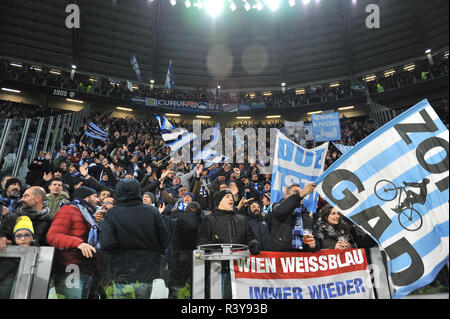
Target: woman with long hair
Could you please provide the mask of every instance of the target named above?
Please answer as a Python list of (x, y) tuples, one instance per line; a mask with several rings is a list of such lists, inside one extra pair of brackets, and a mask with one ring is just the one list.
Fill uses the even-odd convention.
[(321, 249), (341, 249), (339, 250), (354, 248), (358, 248), (357, 241), (358, 237), (365, 237), (366, 235), (363, 231), (359, 229), (353, 224), (347, 223), (344, 218), (338, 210), (327, 204), (320, 211), (320, 215), (314, 227), (315, 238), (319, 241)]

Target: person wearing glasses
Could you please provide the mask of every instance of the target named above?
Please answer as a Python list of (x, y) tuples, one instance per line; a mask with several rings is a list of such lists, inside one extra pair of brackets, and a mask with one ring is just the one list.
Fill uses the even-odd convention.
[(16, 219), (16, 224), (13, 230), (13, 234), (14, 244), (20, 246), (32, 246), (34, 242), (34, 230), (33, 225), (31, 219), (27, 216), (21, 216)]

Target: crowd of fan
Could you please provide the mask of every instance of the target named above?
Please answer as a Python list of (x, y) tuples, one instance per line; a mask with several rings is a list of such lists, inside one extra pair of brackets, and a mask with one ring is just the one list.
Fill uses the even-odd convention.
[[(67, 129), (64, 138), (64, 146), (54, 154), (41, 152), (30, 164), (24, 183), (14, 176), (2, 176), (1, 184), (0, 250), (11, 244), (22, 245), (49, 245), (57, 248), (58, 264), (54, 279), (57, 294), (66, 298), (85, 298), (102, 296), (106, 298), (125, 298), (116, 288), (128, 284), (132, 293), (126, 297), (136, 298), (137, 284), (117, 279), (105, 283), (88, 292), (71, 290), (64, 286), (66, 279), (64, 269), (69, 264), (79, 264), (84, 272), (92, 275), (98, 271), (96, 257), (101, 251), (116, 250), (142, 250), (165, 256), (170, 271), (168, 283), (171, 298), (189, 298), (192, 284), (192, 252), (198, 245), (230, 243), (247, 245), (254, 256), (261, 251), (315, 251), (322, 249), (370, 248), (377, 245), (372, 239), (320, 198), (316, 212), (308, 212), (300, 201), (314, 189), (314, 183), (304, 186), (294, 185), (288, 188), (281, 202), (273, 203), (270, 198), (271, 174), (262, 173), (263, 163), (217, 164), (207, 168), (204, 164), (176, 163), (168, 158), (170, 148), (164, 144), (156, 119), (144, 120), (113, 118), (109, 114), (93, 113), (83, 127), (71, 135)], [(375, 128), (370, 121), (342, 118), (342, 144), (352, 145), (370, 134)], [(91, 121), (110, 134), (105, 142), (87, 137), (84, 133)], [(330, 166), (341, 154), (331, 145), (326, 158), (326, 167)], [(254, 127), (281, 128), (282, 122), (253, 123)], [(313, 229), (313, 235), (305, 235), (294, 226), (300, 219), (304, 229)], [(188, 126), (181, 120), (176, 126)], [(213, 125), (203, 125), (203, 129)]]
[(388, 90), (402, 87), (437, 78), (444, 76), (448, 76), (449, 72), (449, 67), (448, 58), (444, 58), (436, 59), (435, 64), (431, 65), (427, 60), (416, 62), (414, 70), (408, 71), (403, 68), (395, 71), (395, 73), (390, 76), (384, 76), (384, 74), (376, 74), (378, 79), (368, 82), (367, 86), (370, 93), (372, 94), (377, 93), (381, 93)]
[(19, 119), (53, 116), (63, 114), (69, 112), (59, 109), (51, 108), (40, 105), (29, 104), (25, 104), (22, 102), (0, 101), (0, 118), (6, 118), (15, 120)]
[[(58, 252), (79, 251), (78, 260), (90, 260), (97, 252), (96, 247), (88, 239), (90, 232), (89, 224), (85, 222), (79, 205), (84, 205), (92, 218), (98, 223), (101, 248), (148, 250), (166, 254), (173, 277), (169, 278), (172, 296), (186, 290), (185, 282), (189, 282), (189, 263), (178, 262), (183, 251), (191, 253), (199, 244), (239, 243), (248, 245), (253, 255), (262, 250), (291, 251), (315, 251), (322, 248), (334, 248), (341, 249), (374, 244), (370, 239), (321, 201), (317, 213), (309, 212), (300, 204), (300, 200), (315, 188), (310, 185), (303, 188), (294, 185), (287, 191), (285, 199), (278, 203), (272, 203), (270, 199), (271, 175), (260, 173), (263, 163), (217, 164), (207, 168), (202, 164), (176, 163), (167, 158), (169, 148), (164, 144), (156, 121), (113, 118), (108, 114), (93, 113), (85, 125), (73, 135), (66, 132), (64, 146), (55, 154), (41, 152), (30, 164), (24, 183), (14, 176), (2, 176), (1, 202), (0, 249), (9, 244), (24, 244), (49, 245), (59, 248)], [(338, 241), (335, 232), (329, 234), (321, 228), (311, 237), (297, 243), (297, 250), (291, 247), (291, 238), (300, 234), (284, 233), (282, 223), (291, 223), (284, 218), (298, 208), (297, 218), (302, 217), (305, 228), (315, 228), (322, 219), (327, 224), (329, 215), (340, 221), (336, 226), (340, 234), (347, 236), (345, 241)], [(83, 134), (90, 120), (110, 134), (105, 142), (88, 138)], [(363, 137), (361, 129), (366, 126), (343, 119), (343, 134), (347, 136), (349, 132), (356, 137)], [(328, 165), (338, 158), (337, 151), (331, 148), (326, 160)], [(255, 127), (281, 127), (281, 121), (266, 124), (254, 123)], [(230, 221), (226, 216), (232, 216), (233, 233), (225, 229)], [(123, 230), (125, 238), (111, 239)], [(25, 216), (30, 217), (25, 222), (16, 218)], [(145, 217), (133, 215), (145, 211)], [(31, 230), (32, 235), (27, 237), (26, 230)], [(280, 242), (276, 236), (286, 237)], [(176, 126), (187, 126), (182, 121)]]
[(144, 97), (166, 100), (208, 102), (215, 105), (217, 110), (221, 110), (220, 106), (226, 104), (237, 104), (248, 105), (264, 103), (265, 108), (304, 105), (352, 98), (366, 95), (364, 88), (366, 84), (370, 94), (380, 93), (390, 89), (397, 88), (440, 77), (448, 74), (448, 58), (438, 57), (432, 67), (427, 60), (416, 61), (416, 68), (410, 72), (403, 69), (396, 70), (393, 75), (386, 77), (382, 74), (377, 74), (377, 81), (354, 83), (348, 80), (340, 82), (338, 86), (332, 86), (328, 83), (306, 87), (302, 90), (294, 89), (289, 89), (284, 92), (280, 91), (262, 92), (240, 92), (232, 93), (217, 89), (209, 89), (199, 88), (190, 90), (155, 88), (151, 89), (149, 85), (135, 85), (132, 93), (127, 86), (127, 81), (113, 80), (103, 76), (92, 76), (76, 72), (72, 79), (69, 72), (62, 71), (58, 74), (50, 73), (50, 69), (41, 67), (37, 68), (27, 64), (21, 63), (21, 67), (12, 66), (8, 60), (3, 60), (1, 66), (1, 73), (5, 78), (28, 82), (39, 85), (55, 87), (68, 90), (76, 90), (84, 93), (101, 95), (129, 100), (133, 97), (145, 98)]

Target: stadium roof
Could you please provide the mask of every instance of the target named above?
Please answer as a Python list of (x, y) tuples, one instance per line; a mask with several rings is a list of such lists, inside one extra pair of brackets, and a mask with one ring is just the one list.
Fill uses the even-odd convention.
[[(333, 0), (311, 1), (307, 6), (298, 0), (296, 6), (290, 7), (287, 0), (283, 0), (277, 11), (266, 9), (245, 11), (241, 5), (234, 12), (226, 8), (216, 19), (192, 6), (188, 9), (181, 0), (173, 7), (168, 0), (15, 0), (0, 2), (0, 56), (66, 68), (76, 64), (78, 70), (124, 79), (137, 79), (128, 61), (132, 53), (136, 54), (144, 81), (155, 80), (156, 85), (164, 85), (169, 60), (173, 60), (174, 87), (215, 87), (219, 82), (223, 89), (276, 88), (284, 81), (288, 88), (316, 82), (344, 79), (365, 74), (374, 70), (424, 56), (425, 49), (439, 50), (448, 49), (449, 29), (449, 0)], [(376, 3), (381, 9), (380, 29), (367, 29), (366, 24), (366, 6)], [(80, 6), (80, 29), (67, 29), (64, 22), (69, 14), (65, 12), (66, 6), (72, 3)]]

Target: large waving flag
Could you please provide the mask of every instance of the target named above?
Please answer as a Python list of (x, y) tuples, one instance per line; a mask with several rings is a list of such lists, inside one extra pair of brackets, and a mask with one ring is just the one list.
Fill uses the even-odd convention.
[(202, 162), (208, 163), (212, 162), (219, 161), (218, 157), (222, 158), (222, 157), (214, 148), (217, 144), (219, 141), (221, 137), (220, 130), (220, 123), (218, 123), (214, 128), (212, 133), (211, 136), (211, 140), (205, 147), (195, 154), (194, 155), (193, 160), (204, 161)]
[(142, 81), (142, 77), (141, 73), (136, 56), (135, 54), (134, 54), (130, 57), (129, 62), (131, 65), (136, 74), (138, 80), (141, 81)]
[(84, 134), (92, 138), (97, 139), (104, 141), (106, 141), (107, 136), (108, 138), (108, 133), (103, 130), (96, 125), (92, 122), (90, 122), (87, 129)]
[(159, 117), (161, 116), (155, 116), (158, 121), (162, 132), (162, 137), (166, 144), (170, 147), (172, 152), (176, 152), (184, 146), (188, 144), (197, 138), (197, 136), (183, 128), (176, 128), (169, 122), (165, 116)]
[[(297, 184), (304, 188), (306, 184), (312, 183), (323, 173), (326, 154), (328, 149), (329, 143), (327, 142), (316, 148), (312, 149), (307, 149), (297, 144), (278, 131), (273, 165), (270, 201), (275, 203), (283, 198), (287, 187), (292, 185)], [(303, 203), (307, 210), (314, 213), (316, 210), (319, 195), (316, 191), (304, 198)]]
[(172, 68), (172, 60), (170, 60), (168, 70), (166, 77), (165, 88), (172, 89), (174, 88), (174, 80)]
[(432, 282), (443, 266), (448, 262), (449, 250), (449, 132), (429, 103), (424, 100), (385, 125), (365, 139), (333, 164), (316, 182), (318, 191), (325, 200), (337, 208), (340, 212), (369, 233), (386, 253), (387, 257), (388, 271), (394, 290), (394, 298), (400, 298)]

